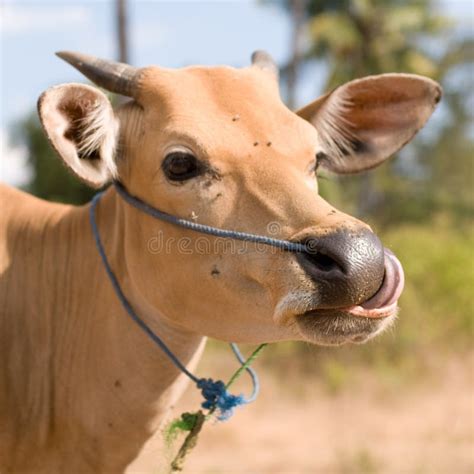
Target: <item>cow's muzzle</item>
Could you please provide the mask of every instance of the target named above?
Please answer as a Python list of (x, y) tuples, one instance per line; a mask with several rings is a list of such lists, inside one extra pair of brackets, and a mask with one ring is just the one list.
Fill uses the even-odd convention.
[(400, 263), (393, 253), (383, 247), (382, 243), (374, 233), (365, 228), (358, 231), (343, 229), (333, 233), (303, 240), (308, 248), (308, 252), (301, 252), (297, 254), (298, 261), (307, 274), (316, 283), (318, 294), (318, 310), (342, 309), (354, 316), (373, 317), (382, 317), (391, 313), (391, 306), (395, 305), (403, 288), (403, 271)]

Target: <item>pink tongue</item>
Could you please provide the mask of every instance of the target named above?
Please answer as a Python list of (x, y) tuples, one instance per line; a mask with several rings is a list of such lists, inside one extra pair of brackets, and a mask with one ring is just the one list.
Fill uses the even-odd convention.
[(373, 297), (360, 305), (363, 309), (375, 309), (389, 306), (398, 300), (403, 290), (404, 284), (404, 273), (401, 263), (391, 251), (385, 248), (384, 250), (385, 256), (385, 276), (381, 287)]

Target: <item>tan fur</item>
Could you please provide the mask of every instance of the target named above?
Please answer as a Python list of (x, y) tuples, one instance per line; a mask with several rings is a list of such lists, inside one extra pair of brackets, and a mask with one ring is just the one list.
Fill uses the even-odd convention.
[[(162, 353), (127, 316), (112, 289), (99, 258), (88, 221), (88, 206), (77, 207), (48, 203), (2, 185), (0, 223), (0, 473), (122, 473), (162, 421), (167, 411), (184, 390), (185, 379)], [(342, 227), (358, 229), (366, 225), (336, 210), (317, 195), (317, 184), (312, 169), (316, 152), (320, 149), (318, 134), (311, 124), (289, 111), (280, 100), (275, 80), (265, 70), (193, 67), (180, 70), (149, 68), (141, 73), (138, 97), (115, 113), (121, 129), (115, 160), (119, 178), (132, 193), (164, 211), (209, 225), (269, 235), (269, 223), (279, 223), (280, 229), (273, 237), (298, 239), (323, 234)], [(136, 310), (190, 368), (195, 366), (207, 335), (227, 341), (264, 342), (293, 339), (325, 343), (324, 335), (304, 333), (294, 322), (298, 314), (315, 307), (315, 283), (310, 280), (290, 253), (273, 250), (259, 251), (252, 245), (232, 241), (233, 253), (213, 248), (207, 253), (179, 251), (179, 238), (194, 244), (201, 235), (157, 221), (123, 202), (112, 187), (99, 203), (97, 218), (107, 255), (124, 291)], [(169, 184), (160, 168), (167, 151), (181, 145), (212, 165), (216, 175), (204, 175), (182, 185)], [(87, 124), (93, 135), (84, 147), (89, 149), (98, 143), (102, 124), (110, 121), (97, 110)], [(151, 244), (158, 235), (164, 236), (171, 251), (154, 252)], [(376, 334), (386, 322), (365, 323), (364, 339)], [(52, 109), (42, 118), (50, 138), (54, 133), (49, 124), (56, 112)], [(339, 320), (331, 330), (344, 342), (344, 320)], [(97, 175), (81, 176), (83, 163), (64, 153), (76, 162), (78, 175), (98, 184)], [(59, 152), (65, 137), (54, 135)], [(215, 237), (205, 237), (210, 244), (216, 244)], [(348, 321), (352, 330), (360, 321)]]

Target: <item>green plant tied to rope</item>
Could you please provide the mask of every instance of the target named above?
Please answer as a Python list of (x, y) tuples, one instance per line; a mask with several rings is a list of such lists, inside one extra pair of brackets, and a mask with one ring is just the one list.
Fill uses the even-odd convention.
[[(172, 421), (166, 428), (164, 434), (166, 443), (169, 447), (177, 438), (181, 433), (188, 433), (171, 464), (171, 472), (182, 471), (185, 459), (191, 450), (196, 446), (199, 434), (206, 420), (213, 418), (223, 421), (228, 419), (232, 413), (233, 408), (227, 408), (227, 399), (230, 397), (239, 397), (239, 401), (243, 399), (242, 395), (238, 396), (226, 393), (230, 387), (251, 365), (263, 349), (268, 344), (260, 344), (241, 366), (232, 376), (226, 385), (222, 385), (224, 397), (219, 398), (218, 393), (211, 404), (208, 399), (203, 404), (203, 408), (208, 409), (208, 413), (204, 414), (202, 409), (194, 413), (184, 412), (179, 418)], [(217, 416), (214, 415), (217, 410), (219, 412)], [(233, 403), (231, 398), (231, 405)]]

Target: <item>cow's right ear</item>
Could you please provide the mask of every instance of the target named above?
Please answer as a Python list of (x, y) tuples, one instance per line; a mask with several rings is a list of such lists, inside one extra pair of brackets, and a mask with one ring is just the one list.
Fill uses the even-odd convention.
[(115, 116), (110, 102), (104, 93), (93, 87), (82, 84), (64, 84), (50, 88), (40, 96), (38, 103), (38, 109), (41, 122), (52, 145), (70, 169), (80, 178), (93, 187), (100, 187), (116, 176), (115, 151), (118, 135), (118, 121)]
[(439, 84), (428, 78), (412, 74), (402, 74), (390, 73), (356, 79), (343, 85), (299, 110), (297, 114), (311, 123), (317, 130), (320, 138), (322, 158), (319, 165), (336, 173), (355, 173), (373, 168), (381, 163), (410, 141), (431, 115), (442, 94), (442, 90)]

